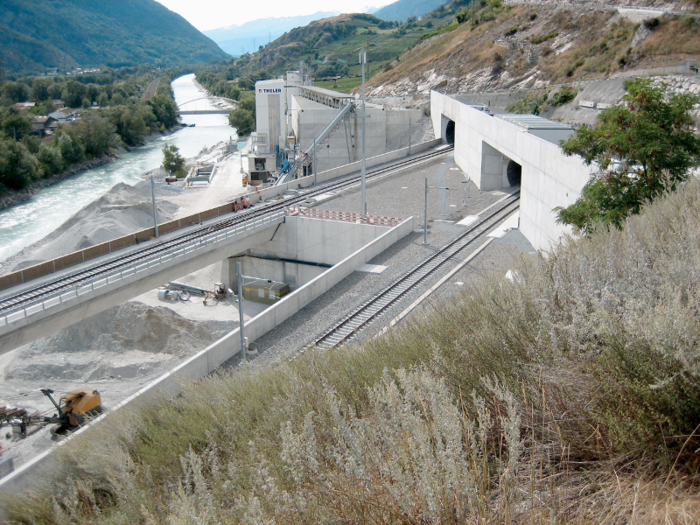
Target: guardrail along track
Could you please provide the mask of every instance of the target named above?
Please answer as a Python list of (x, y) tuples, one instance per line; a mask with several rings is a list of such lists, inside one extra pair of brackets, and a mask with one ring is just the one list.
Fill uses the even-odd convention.
[[(250, 224), (265, 218), (272, 218), (291, 205), (300, 204), (318, 195), (342, 191), (359, 183), (360, 176), (356, 175), (336, 182), (315, 186), (310, 189), (300, 191), (298, 196), (257, 205), (251, 209), (215, 223), (177, 236), (169, 240), (150, 242), (148, 246), (126, 252), (85, 268), (57, 278), (49, 282), (0, 299), (0, 314), (3, 318), (15, 311), (27, 308), (52, 296), (88, 285), (98, 279), (105, 279), (125, 268), (153, 258), (189, 243), (197, 242), (205, 245), (223, 231), (239, 228), (246, 223)], [(370, 180), (415, 166), (437, 157), (444, 155), (452, 151), (453, 147), (446, 147), (418, 156), (367, 172), (367, 179)]]
[(519, 193), (505, 200), (493, 211), (470, 226), (468, 230), (422, 262), (343, 319), (336, 325), (315, 341), (316, 346), (323, 349), (331, 349), (341, 345), (357, 335), (361, 330), (369, 325), (391, 306), (431, 275), (443, 265), (455, 257), (465, 248), (480, 238), (515, 211), (519, 205)]

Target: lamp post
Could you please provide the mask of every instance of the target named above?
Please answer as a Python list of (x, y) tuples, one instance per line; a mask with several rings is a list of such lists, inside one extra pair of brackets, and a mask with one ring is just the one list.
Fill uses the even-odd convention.
[(155, 237), (157, 238), (159, 235), (158, 230), (157, 215), (157, 211), (155, 197), (154, 178), (152, 174), (150, 178), (151, 184), (152, 196), (153, 216)]
[(243, 289), (242, 281), (241, 266), (241, 262), (237, 260), (237, 286), (238, 298), (239, 320), (240, 330), (241, 352), (241, 361), (246, 361), (246, 354), (244, 328), (243, 298), (242, 287)]
[(362, 102), (362, 128), (361, 151), (362, 156), (361, 165), (361, 197), (362, 201), (361, 212), (363, 216), (367, 214), (365, 183), (366, 175), (365, 125), (365, 77), (366, 51), (364, 47), (360, 48), (359, 59), (361, 65), (362, 77), (362, 90), (361, 94)]

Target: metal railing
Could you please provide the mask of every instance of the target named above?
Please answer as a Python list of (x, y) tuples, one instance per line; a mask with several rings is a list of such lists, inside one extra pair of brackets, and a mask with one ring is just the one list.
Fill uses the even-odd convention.
[(0, 327), (6, 326), (37, 313), (78, 298), (108, 285), (133, 276), (161, 265), (191, 254), (203, 249), (210, 249), (217, 245), (221, 244), (242, 233), (268, 225), (285, 217), (285, 211), (277, 211), (257, 218), (251, 221), (247, 221), (230, 228), (215, 231), (182, 244), (176, 245), (154, 255), (150, 255), (125, 263), (118, 268), (103, 274), (87, 277), (79, 283), (75, 284), (71, 290), (63, 290), (57, 293), (26, 307), (21, 307), (4, 315), (0, 316)]

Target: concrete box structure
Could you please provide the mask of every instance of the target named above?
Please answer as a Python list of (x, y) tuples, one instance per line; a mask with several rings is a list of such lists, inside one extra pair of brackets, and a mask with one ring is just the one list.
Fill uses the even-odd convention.
[(264, 134), (266, 138), (265, 150), (256, 152), (261, 154), (268, 153), (275, 153), (278, 146), (285, 143), (285, 130), (286, 96), (285, 81), (282, 79), (276, 79), (256, 82), (255, 86), (256, 98), (255, 96), (256, 110), (256, 132), (260, 134)]
[(288, 283), (293, 290), (307, 283), (360, 248), (386, 233), (388, 228), (384, 226), (292, 216), (288, 216), (270, 237), (247, 251), (246, 256), (229, 258), (222, 270), (222, 280), (235, 289), (237, 283), (236, 262), (241, 261), (243, 275)]
[[(297, 71), (287, 72), (286, 82), (281, 79), (256, 82), (256, 131), (254, 135), (254, 144), (259, 143), (255, 153), (259, 155), (277, 155), (278, 150), (287, 151), (290, 158), (311, 148), (314, 142), (334, 119), (345, 105), (355, 102), (355, 96), (318, 87), (303, 85), (301, 76)], [(415, 143), (415, 138), (409, 137), (412, 132), (417, 138), (421, 133), (419, 123), (423, 116), (422, 110), (387, 108), (374, 104), (367, 104), (365, 112), (365, 143), (366, 157), (371, 157)], [(361, 159), (361, 104), (355, 107), (326, 139), (317, 143), (317, 166), (315, 172), (331, 169)]]
[(535, 249), (547, 250), (562, 234), (570, 232), (570, 228), (556, 222), (555, 208), (569, 206), (577, 200), (583, 187), (588, 181), (595, 170), (595, 166), (587, 166), (580, 156), (566, 156), (558, 142), (573, 133), (572, 128), (532, 116), (493, 116), (482, 107), (471, 106), (452, 97), (433, 91), (431, 95), (431, 116), (436, 137), (453, 138), (455, 147), (454, 157), (457, 164), (482, 190), (496, 190), (519, 184), (521, 189), (520, 220), (520, 229)]

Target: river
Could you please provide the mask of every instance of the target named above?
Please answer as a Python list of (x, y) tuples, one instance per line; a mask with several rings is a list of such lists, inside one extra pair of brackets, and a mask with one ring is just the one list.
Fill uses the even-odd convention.
[[(140, 175), (162, 164), (162, 149), (165, 144), (175, 144), (185, 158), (196, 156), (202, 149), (231, 138), (236, 139), (235, 129), (228, 125), (227, 115), (186, 115), (181, 118), (187, 124), (195, 123), (195, 127), (184, 128), (125, 154), (117, 161), (81, 173), (40, 191), (29, 200), (0, 212), (0, 262), (44, 237), (89, 203), (103, 195), (117, 183), (134, 184), (142, 180)], [(183, 109), (215, 109), (194, 82), (194, 74), (176, 78), (172, 84), (176, 102)]]

